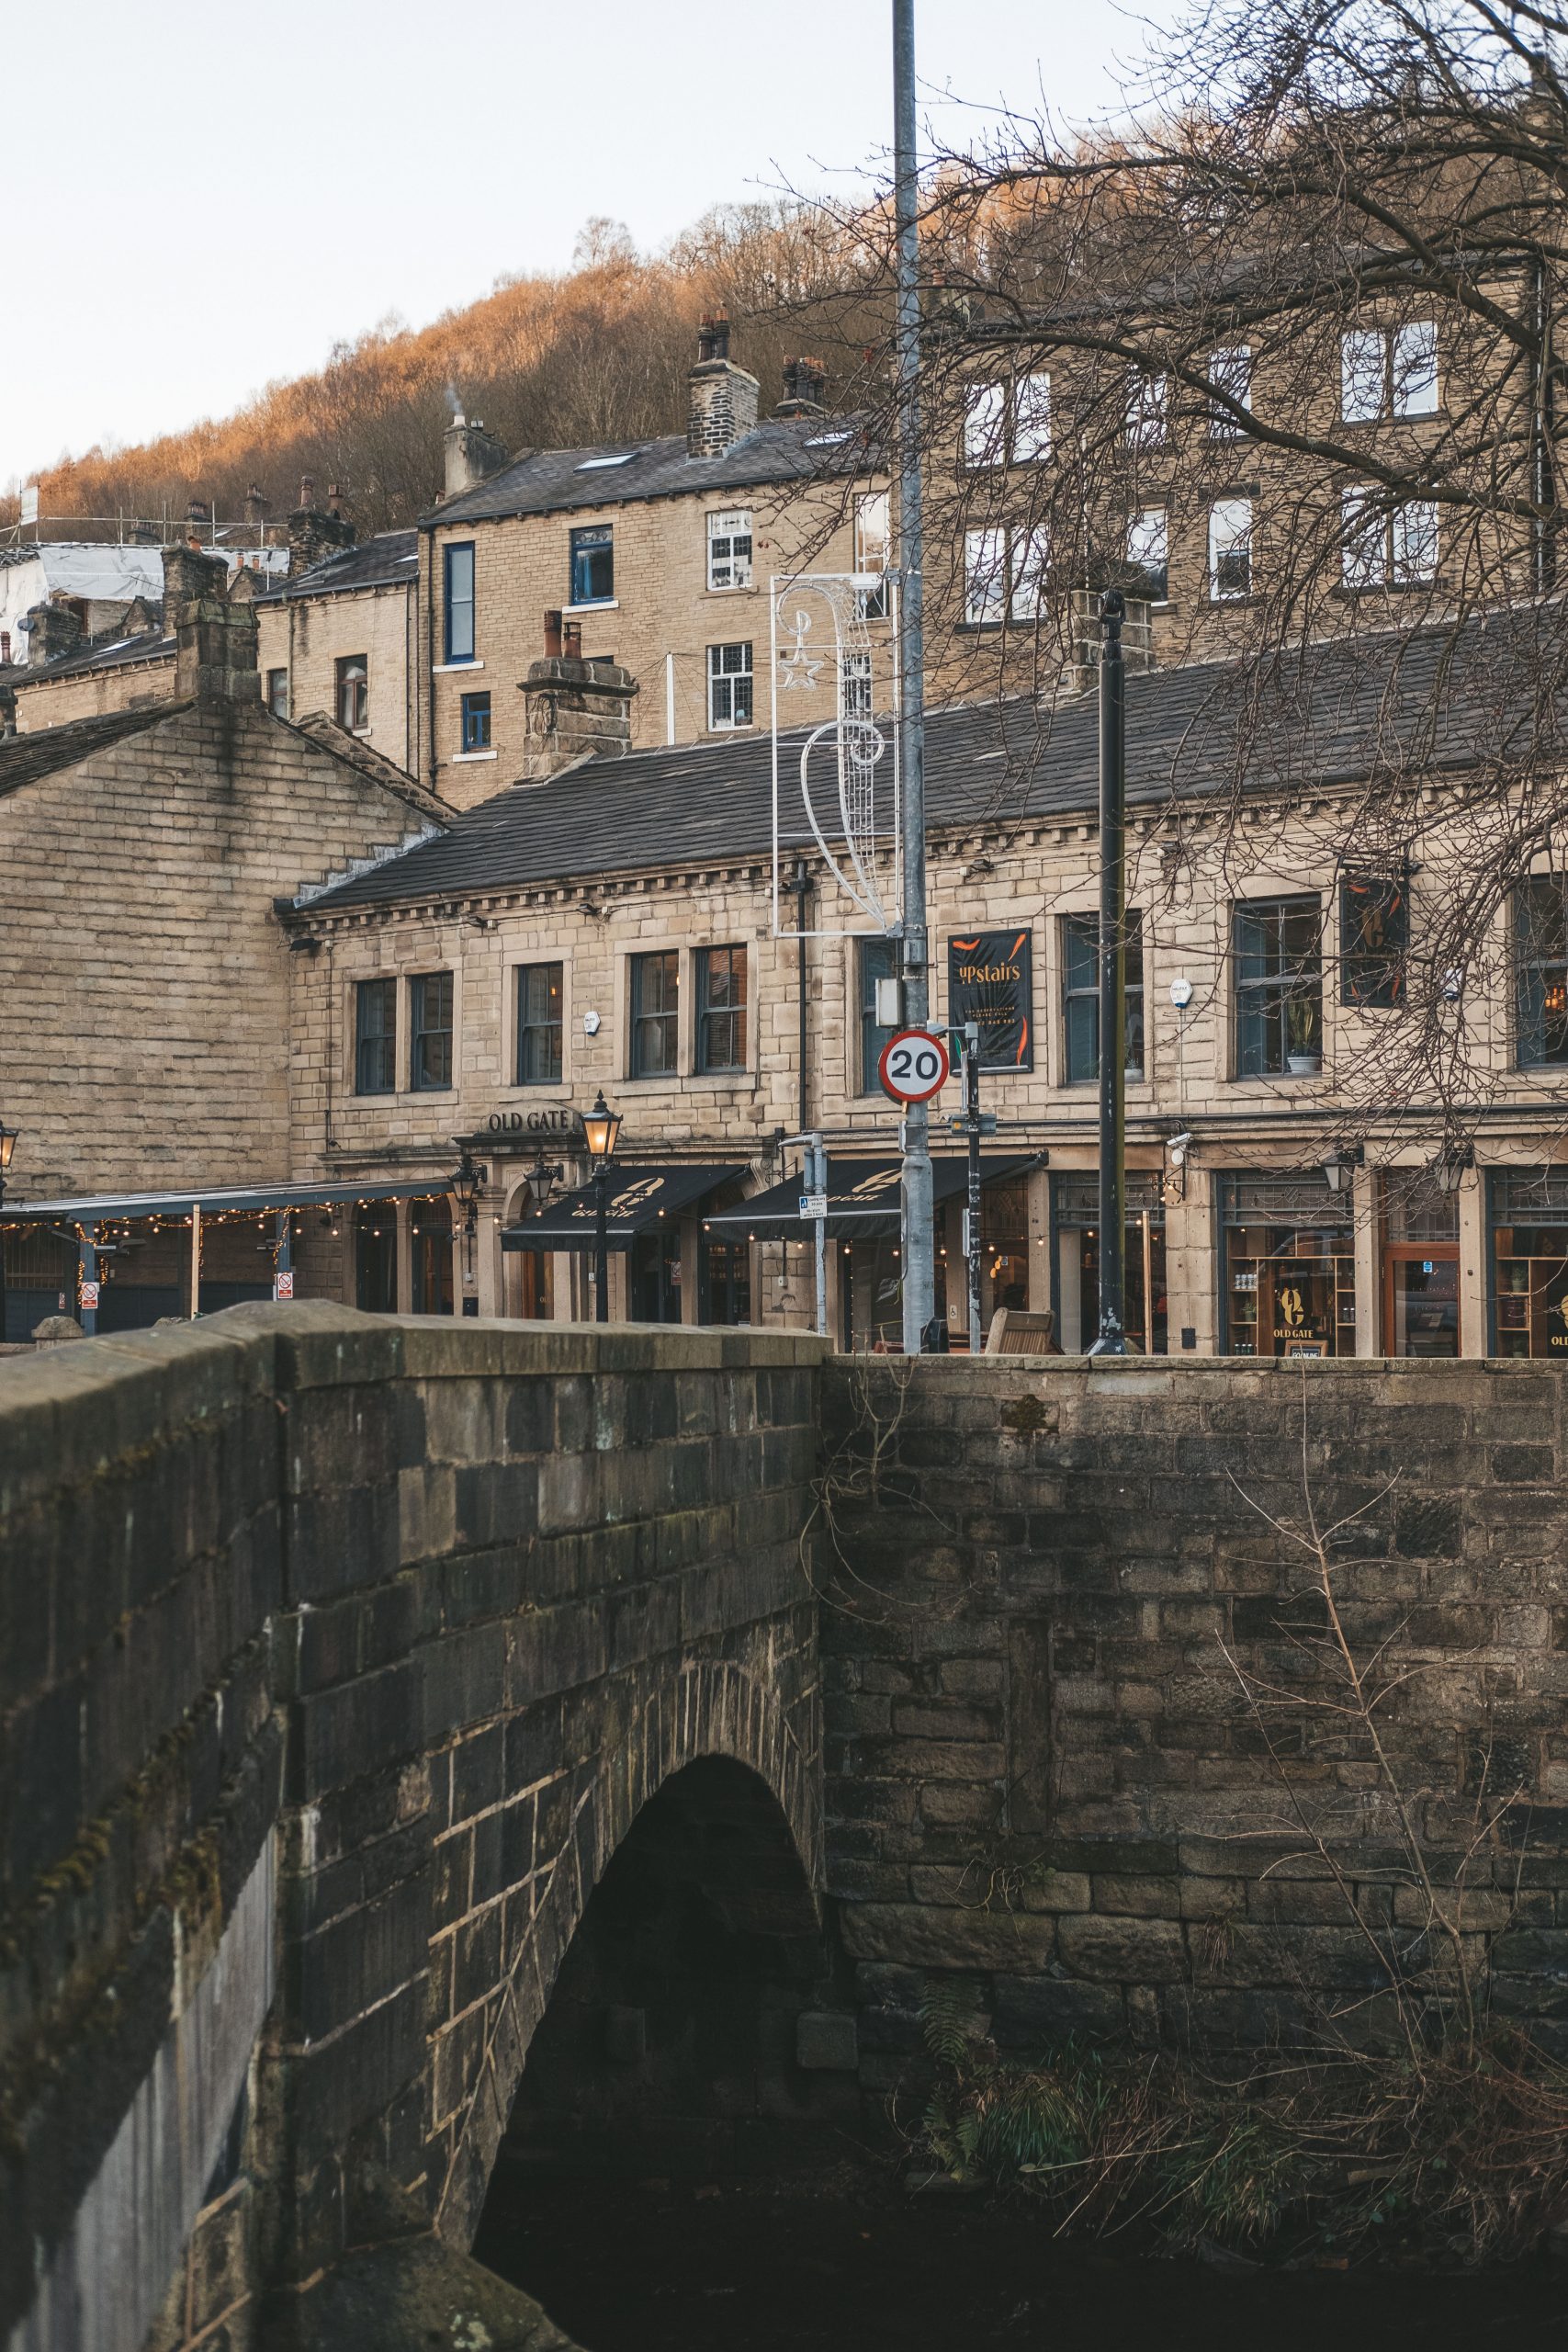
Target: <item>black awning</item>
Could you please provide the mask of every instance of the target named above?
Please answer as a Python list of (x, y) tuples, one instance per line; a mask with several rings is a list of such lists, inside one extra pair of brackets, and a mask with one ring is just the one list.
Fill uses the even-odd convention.
[(370, 1175), (353, 1182), (292, 1182), (287, 1180), (243, 1187), (211, 1187), (156, 1193), (122, 1193), (27, 1202), (6, 1201), (0, 1214), (6, 1222), (115, 1223), (159, 1217), (188, 1217), (194, 1206), (211, 1216), (439, 1197), (449, 1193), (449, 1178), (438, 1175), (392, 1182)]
[[(897, 1159), (829, 1159), (827, 1229), (829, 1238), (840, 1240), (897, 1237), (899, 1229), (901, 1163)], [(800, 1216), (801, 1180), (797, 1175), (704, 1221), (706, 1228), (729, 1237), (761, 1240), (804, 1240), (811, 1238), (816, 1221)], [(949, 1156), (932, 1160), (933, 1206), (964, 1193), (967, 1183), (967, 1159)], [(983, 1155), (980, 1178), (984, 1187), (1021, 1172), (1035, 1164), (1038, 1154), (1008, 1157)]]
[[(611, 1249), (626, 1249), (637, 1235), (746, 1172), (744, 1165), (612, 1168), (607, 1202), (607, 1239)], [(596, 1188), (591, 1183), (560, 1197), (534, 1217), (502, 1229), (502, 1250), (568, 1250), (593, 1249), (596, 1230)]]

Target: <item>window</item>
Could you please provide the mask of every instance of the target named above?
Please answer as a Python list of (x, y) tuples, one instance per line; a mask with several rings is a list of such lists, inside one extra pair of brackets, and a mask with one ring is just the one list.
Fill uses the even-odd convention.
[(1137, 368), (1129, 372), (1126, 410), (1126, 432), (1129, 444), (1134, 449), (1151, 450), (1163, 447), (1167, 437), (1169, 379), (1166, 375), (1150, 375)]
[(1048, 557), (1048, 534), (1043, 526), (1015, 533), (1012, 537), (1010, 569), (1010, 614), (1014, 619), (1038, 619), (1043, 611)]
[(893, 1027), (879, 1024), (876, 1016), (876, 981), (896, 977), (897, 971), (896, 944), (886, 939), (863, 939), (857, 943), (861, 1041), (860, 1091), (863, 1094), (882, 1095), (877, 1065), (883, 1049), (895, 1033)]
[[(1207, 374), (1213, 390), (1245, 406), (1251, 405), (1251, 347), (1240, 345), (1218, 349), (1210, 355)], [(1210, 413), (1209, 430), (1213, 438), (1231, 439), (1242, 437), (1246, 428), (1227, 409), (1216, 405)]]
[(965, 567), (964, 592), (964, 618), (967, 624), (977, 626), (999, 624), (1004, 618), (1007, 595), (1007, 555), (1006, 534), (998, 528), (967, 531), (964, 536)]
[(1382, 492), (1359, 486), (1342, 492), (1342, 579), (1346, 588), (1422, 585), (1435, 579), (1438, 555), (1438, 510), (1435, 502), (1414, 501), (1391, 508), (1384, 504)]
[(1348, 329), (1341, 337), (1341, 415), (1346, 422), (1372, 422), (1387, 416), (1408, 418), (1435, 414), (1438, 407), (1437, 330), (1433, 322), (1416, 322), (1393, 330), (1378, 327)]
[(335, 663), (337, 719), (340, 726), (350, 732), (365, 729), (368, 724), (367, 656), (361, 654), (339, 658)]
[(722, 593), (752, 586), (752, 519), (750, 510), (731, 510), (707, 515), (707, 585), (710, 592)]
[(411, 1059), (409, 1082), (412, 1091), (443, 1091), (452, 1087), (454, 977), (450, 971), (412, 977), (410, 981)]
[(517, 1026), (516, 1082), (521, 1085), (558, 1084), (562, 1077), (562, 1029), (563, 967), (559, 961), (519, 967), (517, 973)]
[(1239, 1077), (1305, 1073), (1318, 1066), (1322, 1051), (1321, 910), (1316, 897), (1244, 902), (1233, 910), (1236, 1035), (1236, 1072)]
[(472, 542), (449, 545), (444, 550), (445, 582), (445, 661), (449, 663), (469, 662), (475, 658), (475, 550)]
[[(1099, 918), (1097, 913), (1071, 914), (1063, 920), (1065, 1067), (1067, 1083), (1096, 1081), (1100, 1070), (1099, 947)], [(1143, 960), (1140, 914), (1129, 909), (1126, 915), (1124, 1006), (1124, 1067), (1127, 1076), (1142, 1079), (1145, 1068)]]
[(1568, 900), (1565, 897), (1568, 876), (1554, 875), (1529, 878), (1517, 893), (1515, 910), (1515, 944), (1517, 1060), (1520, 1067), (1568, 1064)]
[(635, 1078), (676, 1075), (678, 1065), (679, 956), (675, 950), (633, 956), (630, 964), (632, 1025), (631, 1075)]
[(1004, 461), (1005, 401), (1004, 387), (997, 382), (970, 385), (964, 395), (964, 462), (969, 468), (989, 467)]
[[(857, 573), (885, 575), (891, 564), (890, 496), (886, 491), (858, 495), (854, 504), (854, 567)], [(880, 619), (887, 617), (888, 605), (886, 584), (864, 591), (860, 617)]]
[(743, 945), (703, 949), (697, 954), (697, 1012), (696, 1065), (700, 1072), (739, 1071), (746, 1067), (747, 956)]
[(1043, 461), (1050, 456), (1050, 376), (1046, 373), (1032, 373), (1018, 379), (1010, 387), (997, 382), (968, 386), (964, 399), (964, 462), (969, 468)]
[(468, 755), (491, 750), (491, 694), (487, 691), (462, 695), (461, 700), (461, 751)]
[(1406, 883), (1402, 876), (1346, 874), (1340, 888), (1341, 1001), (1348, 1004), (1391, 1009), (1404, 1003), (1405, 992), (1405, 962), (1408, 946), (1408, 902)]
[(613, 532), (611, 526), (595, 526), (572, 530), (570, 535), (570, 601), (574, 607), (615, 600)]
[(1040, 462), (1050, 456), (1050, 375), (1037, 372), (1020, 379), (1015, 386), (1013, 406), (1012, 458), (1015, 463)]
[(1143, 593), (1155, 602), (1164, 602), (1168, 594), (1168, 517), (1165, 506), (1142, 509), (1128, 517), (1126, 546), (1127, 561), (1144, 573)]
[(1252, 501), (1242, 497), (1216, 501), (1209, 511), (1209, 574), (1211, 601), (1248, 597), (1252, 590), (1251, 535), (1253, 513)]
[(750, 727), (753, 719), (753, 648), (750, 642), (710, 646), (708, 651), (709, 705), (708, 724), (711, 730), (720, 731)]
[(273, 715), (285, 720), (289, 717), (288, 671), (285, 668), (270, 669), (266, 674), (266, 707)]
[(389, 977), (357, 983), (355, 1015), (355, 1092), (359, 1095), (389, 1094), (396, 1091), (396, 1018), (397, 981)]

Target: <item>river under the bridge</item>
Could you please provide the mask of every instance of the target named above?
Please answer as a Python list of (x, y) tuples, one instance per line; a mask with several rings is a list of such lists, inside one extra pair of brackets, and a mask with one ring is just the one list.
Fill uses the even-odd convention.
[(800, 2188), (573, 2181), (521, 2175), (493, 2188), (475, 2254), (535, 2296), (587, 2352), (1027, 2352), (1217, 2351), (1243, 2340), (1276, 2352), (1560, 2352), (1568, 2337), (1568, 2261), (1542, 2259), (1484, 2276), (1371, 2268), (1286, 2271), (1116, 2256), (1054, 2243), (1037, 2216), (966, 2199), (905, 2199), (893, 2190), (811, 2194)]

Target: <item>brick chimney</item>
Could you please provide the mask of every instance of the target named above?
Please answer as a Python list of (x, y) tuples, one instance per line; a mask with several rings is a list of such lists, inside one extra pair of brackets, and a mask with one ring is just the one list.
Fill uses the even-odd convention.
[(773, 412), (777, 419), (817, 417), (826, 413), (823, 396), (826, 389), (827, 373), (822, 362), (813, 357), (786, 358), (783, 368), (784, 397)]
[(302, 478), (299, 506), (288, 516), (288, 577), (295, 577), (328, 557), (354, 546), (356, 536), (355, 524), (342, 511), (342, 499), (334, 484), (330, 494), (333, 503), (325, 511), (316, 505), (313, 478)]
[(247, 528), (259, 529), (265, 525), (270, 502), (260, 488), (253, 483), (247, 491), (243, 503), (243, 519)]
[[(565, 633), (558, 611), (545, 614), (545, 656), (532, 663), (521, 687), (525, 702), (527, 741), (520, 782), (542, 782), (587, 754), (618, 757), (630, 749), (632, 701), (639, 688), (630, 672), (610, 660), (586, 660), (570, 650), (558, 650)], [(569, 648), (581, 640), (574, 631), (567, 639)]]
[(23, 618), (28, 636), (28, 667), (36, 667), (79, 650), (86, 634), (79, 613), (58, 593), (49, 600), (35, 606)]
[(257, 666), (257, 624), (254, 606), (246, 600), (230, 602), (224, 595), (228, 569), (222, 559), (207, 556), (193, 548), (170, 548), (164, 560), (164, 608), (175, 639), (175, 696), (203, 702), (260, 702), (260, 680)]
[(729, 322), (724, 314), (712, 314), (701, 320), (697, 362), (689, 375), (688, 454), (694, 458), (722, 456), (754, 429), (758, 420), (759, 389), (757, 379), (732, 363), (728, 356)]
[(451, 499), (471, 490), (501, 469), (508, 461), (508, 454), (500, 440), (486, 429), (481, 419), (468, 422), (461, 413), (457, 413), (444, 436), (444, 499)]
[(199, 544), (200, 535), (209, 530), (211, 517), (209, 503), (205, 500), (194, 497), (187, 502), (186, 521), (187, 537), (193, 544)]

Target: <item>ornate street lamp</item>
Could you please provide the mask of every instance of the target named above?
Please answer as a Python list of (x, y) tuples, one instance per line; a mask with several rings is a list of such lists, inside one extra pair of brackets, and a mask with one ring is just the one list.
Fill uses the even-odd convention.
[(1461, 1189), (1466, 1171), (1474, 1164), (1473, 1146), (1467, 1145), (1446, 1149), (1434, 1163), (1432, 1172), (1438, 1188), (1446, 1193), (1454, 1193)]
[(608, 1323), (608, 1274), (607, 1211), (610, 1163), (615, 1149), (622, 1123), (620, 1114), (610, 1112), (600, 1087), (592, 1110), (583, 1115), (582, 1125), (588, 1149), (592, 1159), (595, 1193), (595, 1321)]
[(459, 1167), (448, 1180), (448, 1188), (457, 1200), (463, 1217), (464, 1231), (471, 1239), (477, 1229), (477, 1203), (483, 1173), (473, 1160), (466, 1143), (455, 1137), (461, 1154)]
[(535, 1211), (541, 1210), (547, 1201), (553, 1186), (560, 1178), (563, 1171), (560, 1163), (552, 1164), (545, 1161), (542, 1151), (534, 1165), (525, 1175), (525, 1185)]
[[(6, 1189), (6, 1176), (10, 1168), (19, 1131), (8, 1127), (0, 1120), (0, 1210), (3, 1210)], [(4, 1226), (0, 1223), (0, 1343), (6, 1339), (6, 1296)]]
[(1364, 1147), (1357, 1146), (1337, 1146), (1322, 1163), (1323, 1171), (1330, 1190), (1336, 1193), (1347, 1193), (1352, 1188), (1357, 1168), (1364, 1163)]

